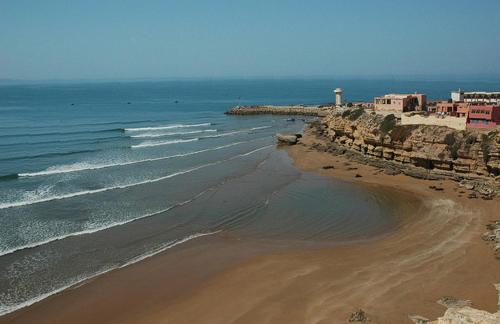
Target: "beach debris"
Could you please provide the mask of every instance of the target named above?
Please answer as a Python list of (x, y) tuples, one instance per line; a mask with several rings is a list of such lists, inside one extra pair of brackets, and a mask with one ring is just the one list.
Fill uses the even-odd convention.
[(359, 178), (363, 176), (357, 173), (355, 176), (357, 178)]
[(409, 315), (408, 318), (412, 321), (417, 324), (426, 324), (430, 322), (430, 320), (429, 319), (419, 315)]
[(445, 296), (438, 300), (437, 303), (444, 306), (448, 308), (455, 308), (460, 307), (471, 306), (472, 302), (469, 300), (464, 300), (449, 296)]
[(358, 170), (358, 168), (356, 167), (348, 167), (347, 170), (349, 171)]
[(325, 170), (331, 169), (333, 169), (336, 168), (332, 165), (326, 165), (321, 168)]
[(297, 135), (293, 134), (288, 134), (290, 135), (284, 134), (279, 134), (279, 133), (275, 136), (277, 136), (277, 140), (279, 145), (293, 145), (297, 144), (298, 140), (298, 139)]
[(367, 314), (361, 309), (358, 310), (358, 311), (351, 313), (350, 317), (349, 318), (349, 322), (366, 322), (369, 320)]

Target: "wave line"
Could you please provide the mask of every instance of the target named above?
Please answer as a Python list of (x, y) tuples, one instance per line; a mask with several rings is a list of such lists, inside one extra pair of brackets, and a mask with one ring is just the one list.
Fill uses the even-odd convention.
[[(58, 168), (49, 168), (45, 170), (36, 172), (26, 173), (21, 173), (17, 175), (20, 177), (30, 177), (43, 176), (66, 173), (77, 172), (102, 169), (121, 166), (125, 166), (144, 163), (164, 160), (179, 157), (183, 157), (217, 150), (222, 149), (241, 144), (245, 143), (247, 142), (236, 142), (230, 144), (208, 149), (172, 155), (163, 157), (146, 159), (142, 160), (119, 163), (109, 164), (93, 164), (95, 165), (89, 164), (81, 163), (65, 166)], [(8, 176), (9, 178), (13, 178), (14, 174)]]
[(178, 207), (183, 206), (195, 200), (210, 190), (210, 188), (197, 194), (191, 198), (185, 201), (180, 202), (161, 210), (155, 212), (149, 213), (118, 222), (112, 223), (101, 227), (91, 228), (58, 236), (53, 237), (43, 240), (27, 244), (9, 249), (4, 250), (0, 250), (0, 257), (6, 255), (19, 251), (33, 248), (57, 241), (72, 237), (91, 234), (115, 227), (120, 226), (142, 219), (158, 215), (169, 211)]
[(193, 139), (178, 140), (174, 140), (158, 142), (146, 142), (139, 144), (130, 146), (132, 149), (153, 147), (169, 145), (174, 144), (191, 142), (200, 140), (197, 138), (191, 138)]
[(178, 124), (162, 126), (149, 127), (129, 128), (125, 128), (124, 130), (129, 132), (133, 132), (149, 130), (157, 130), (170, 129), (181, 128), (200, 127), (213, 125), (210, 123), (201, 123), (199, 124)]
[(46, 298), (59, 293), (67, 289), (78, 285), (88, 280), (112, 271), (116, 269), (120, 269), (141, 261), (181, 244), (197, 238), (218, 234), (220, 230), (219, 231), (195, 233), (182, 238), (165, 243), (163, 246), (143, 255), (134, 258), (124, 264), (99, 271), (91, 275), (74, 279), (73, 281), (65, 285), (50, 292), (45, 293), (31, 299), (8, 308), (4, 307), (0, 307), (0, 316), (4, 315), (29, 306), (41, 301)]
[(0, 204), (0, 209), (19, 207), (52, 201), (59, 200), (100, 193), (115, 190), (124, 189), (146, 184), (154, 183), (180, 175), (189, 173), (211, 166), (232, 160), (236, 158), (243, 157), (273, 146), (272, 144), (264, 147), (256, 149), (252, 151), (234, 156), (230, 158), (214, 162), (209, 163), (169, 174), (165, 176), (133, 183), (108, 187), (65, 194), (59, 196), (55, 196), (31, 200), (27, 200), (21, 201), (4, 203)]

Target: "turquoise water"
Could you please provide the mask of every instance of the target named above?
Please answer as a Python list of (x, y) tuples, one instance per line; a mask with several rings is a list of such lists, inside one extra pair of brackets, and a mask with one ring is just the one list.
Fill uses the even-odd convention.
[[(284, 104), (297, 103), (318, 104), (332, 101), (331, 89), (343, 85), (349, 100), (368, 100), (373, 96), (392, 91), (426, 91), (431, 97), (447, 97), (451, 89), (468, 86), (454, 83), (352, 81), (312, 80), (206, 81), (20, 85), (0, 87), (0, 315), (28, 305), (68, 286), (95, 275), (129, 264), (197, 237), (225, 232), (245, 238), (282, 241), (339, 242), (373, 237), (393, 228), (398, 215), (400, 197), (388, 192), (367, 190), (297, 170), (286, 153), (275, 149), (275, 133), (280, 132), (300, 132), (305, 125), (301, 119), (291, 122), (284, 116), (226, 116), (222, 112), (238, 104)], [(484, 83), (480, 89), (489, 90), (497, 85)]]

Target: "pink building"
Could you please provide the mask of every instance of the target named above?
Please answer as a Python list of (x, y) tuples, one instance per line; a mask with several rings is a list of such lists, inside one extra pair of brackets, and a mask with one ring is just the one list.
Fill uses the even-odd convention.
[(374, 110), (380, 112), (393, 112), (400, 113), (412, 111), (421, 111), (426, 109), (427, 103), (427, 99), (425, 94), (390, 94), (380, 97), (376, 97), (374, 103)]
[(457, 117), (466, 117), (469, 111), (469, 108), (470, 104), (462, 102), (451, 102), (443, 101), (437, 103), (436, 108), (431, 112), (441, 113), (448, 114), (446, 115)]
[(493, 128), (500, 124), (500, 106), (496, 105), (472, 105), (469, 107), (469, 111), (467, 123), (467, 127), (476, 128)]

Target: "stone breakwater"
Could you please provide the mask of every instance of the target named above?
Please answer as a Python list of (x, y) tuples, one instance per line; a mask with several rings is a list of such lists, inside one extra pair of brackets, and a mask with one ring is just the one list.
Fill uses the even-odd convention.
[(225, 114), (232, 115), (258, 115), (262, 114), (285, 115), (293, 115), (314, 116), (323, 117), (327, 115), (328, 109), (324, 107), (316, 106), (303, 106), (299, 105), (281, 106), (266, 105), (264, 106), (238, 106), (231, 109), (225, 112)]
[(338, 154), (346, 154), (351, 158), (363, 163), (386, 169), (386, 173), (402, 173), (419, 178), (438, 180), (448, 178), (458, 181), (468, 190), (476, 190), (468, 198), (477, 198), (476, 193), (489, 200), (500, 188), (500, 135), (498, 131), (485, 132), (473, 131), (458, 131), (446, 127), (419, 125), (398, 125), (396, 118), (392, 115), (384, 116), (372, 113), (366, 113), (361, 108), (339, 112), (331, 111), (319, 121), (310, 124), (310, 131), (319, 138), (323, 140), (314, 145), (316, 149)]

